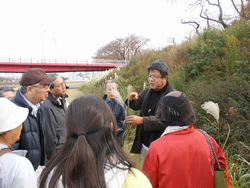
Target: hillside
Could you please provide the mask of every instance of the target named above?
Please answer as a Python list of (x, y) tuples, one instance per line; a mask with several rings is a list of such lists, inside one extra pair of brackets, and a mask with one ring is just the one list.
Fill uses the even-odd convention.
[[(170, 67), (169, 82), (174, 85), (175, 89), (185, 92), (195, 109), (197, 120), (195, 127), (203, 129), (213, 136), (222, 148), (227, 158), (229, 175), (233, 187), (245, 187), (246, 183), (250, 183), (250, 178), (242, 176), (250, 173), (250, 165), (245, 161), (250, 161), (250, 99), (250, 22), (243, 20), (236, 22), (223, 31), (216, 29), (204, 30), (203, 33), (179, 45), (170, 46), (160, 50), (153, 50), (146, 54), (131, 60), (128, 66), (119, 70), (115, 70), (106, 77), (100, 80), (94, 80), (87, 84), (81, 86), (81, 90), (86, 94), (95, 94), (101, 97), (104, 93), (103, 87), (106, 80), (111, 79), (115, 79), (119, 85), (118, 89), (124, 100), (127, 98), (127, 87), (130, 83), (136, 92), (141, 92), (147, 85), (147, 66), (155, 60), (161, 59)], [(212, 115), (206, 113), (200, 106), (207, 101), (212, 101), (219, 104), (220, 110), (220, 118), (218, 124)], [(134, 126), (129, 126), (127, 132), (127, 140), (132, 140), (134, 135)], [(129, 114), (139, 113), (129, 109)]]

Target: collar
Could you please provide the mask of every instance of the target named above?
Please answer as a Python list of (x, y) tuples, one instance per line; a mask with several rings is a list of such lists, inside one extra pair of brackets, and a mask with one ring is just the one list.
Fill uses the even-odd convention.
[[(25, 157), (27, 152), (27, 150), (16, 150), (12, 151), (9, 153), (13, 153), (20, 156)], [(0, 150), (7, 148), (9, 148), (7, 145), (0, 143)]]
[(168, 82), (166, 82), (165, 86), (161, 89), (158, 91), (153, 90), (155, 94), (160, 94), (164, 89), (165, 91), (168, 85)]
[(111, 101), (109, 102), (113, 103), (114, 99), (110, 100), (109, 101), (108, 97), (106, 97), (105, 102), (109, 103), (107, 102)]
[(186, 125), (188, 126), (168, 126), (165, 130), (161, 136), (161, 137), (172, 132), (175, 132), (187, 129), (190, 125)]
[(59, 104), (60, 105), (62, 105), (61, 99), (63, 98), (61, 96), (57, 98), (57, 97), (50, 93), (53, 97)]
[(25, 100), (32, 109), (32, 112), (31, 112), (35, 117), (38, 111), (41, 106), (38, 102), (36, 105), (35, 105), (30, 102), (19, 90), (20, 95), (25, 99)]

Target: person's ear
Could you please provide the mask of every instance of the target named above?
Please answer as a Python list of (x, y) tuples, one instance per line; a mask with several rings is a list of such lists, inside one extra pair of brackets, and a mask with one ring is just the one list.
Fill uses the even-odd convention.
[(111, 129), (113, 132), (113, 122), (110, 122)]
[(168, 76), (166, 75), (162, 78), (165, 79), (167, 81), (168, 80)]
[(28, 86), (26, 90), (27, 93), (32, 94), (32, 90), (35, 89), (31, 86)]

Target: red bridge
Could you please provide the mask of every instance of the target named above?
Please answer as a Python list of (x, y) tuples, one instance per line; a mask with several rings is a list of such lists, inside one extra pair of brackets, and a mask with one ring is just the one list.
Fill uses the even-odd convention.
[(40, 68), (44, 70), (46, 72), (70, 72), (91, 71), (99, 71), (111, 69), (119, 67), (126, 67), (129, 61), (127, 60), (116, 60), (94, 59), (85, 60), (71, 59), (42, 59), (14, 58), (0, 58), (0, 73), (5, 73), (9, 72), (16, 73), (21, 73), (25, 72), (29, 68)]

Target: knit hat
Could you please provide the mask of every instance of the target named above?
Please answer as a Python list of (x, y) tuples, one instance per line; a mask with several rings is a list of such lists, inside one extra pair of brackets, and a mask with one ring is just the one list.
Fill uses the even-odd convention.
[(10, 130), (14, 129), (24, 122), (28, 115), (28, 108), (26, 108), (20, 107), (16, 105), (9, 100), (5, 98), (0, 98), (0, 134), (1, 134)]
[(159, 113), (157, 118), (164, 122), (170, 126), (179, 125), (179, 126), (183, 126), (193, 124), (196, 122), (196, 118), (195, 113), (193, 107), (189, 102), (185, 94), (179, 91), (173, 91), (169, 93), (163, 98), (163, 104), (161, 110), (161, 112)]
[(21, 86), (29, 86), (35, 84), (49, 84), (54, 82), (57, 78), (55, 77), (48, 77), (48, 76), (44, 71), (44, 70), (37, 68), (32, 68), (27, 70), (22, 77), (21, 81), (19, 82)]

